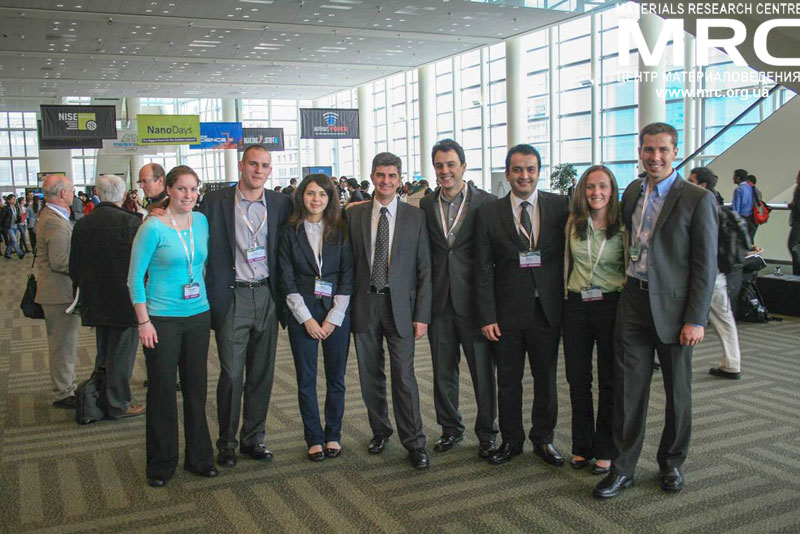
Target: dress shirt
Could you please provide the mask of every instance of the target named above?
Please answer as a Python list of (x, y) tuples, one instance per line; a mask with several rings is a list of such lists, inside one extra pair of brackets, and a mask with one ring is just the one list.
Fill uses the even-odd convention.
[(58, 213), (58, 214), (64, 218), (69, 221), (69, 210), (67, 209), (52, 203), (48, 203), (47, 202), (46, 207), (52, 209)]
[[(601, 257), (598, 262), (598, 254), (603, 241), (606, 236), (605, 228), (594, 230), (593, 221), (590, 216), (588, 223), (586, 239), (582, 240), (572, 230), (569, 240), (570, 253), (572, 257), (572, 268), (568, 281), (567, 290), (573, 292), (579, 292), (584, 288), (592, 286), (600, 288), (603, 293), (616, 292), (621, 291), (625, 281), (624, 268), (624, 253), (623, 249), (626, 233), (624, 229), (617, 231), (611, 239), (607, 240)], [(591, 242), (592, 257), (590, 264), (587, 245), (587, 239)], [(592, 267), (597, 264), (592, 277)]]
[[(324, 222), (312, 223), (306, 220), (303, 223), (306, 235), (315, 257), (319, 259), (319, 268), (321, 269), (322, 261), (321, 257), (322, 251), (322, 244), (324, 228)], [(329, 311), (325, 320), (338, 327), (342, 325), (350, 299), (350, 295), (337, 295), (333, 295), (333, 306)], [(302, 324), (312, 317), (300, 293), (291, 293), (286, 297), (287, 305), (297, 322)]]
[[(649, 181), (646, 177), (641, 184), (641, 192), (632, 216), (631, 242), (633, 247), (637, 245), (637, 235), (638, 233), (639, 257), (635, 262), (632, 258), (625, 272), (630, 276), (643, 280), (648, 280), (647, 264), (649, 245), (654, 228), (662, 210), (668, 193), (677, 178), (677, 171), (673, 170), (671, 174), (655, 186), (648, 196), (647, 207), (643, 205)], [(647, 212), (642, 214), (645, 207)]]
[[(269, 277), (268, 259), (266, 255), (270, 253), (267, 249), (268, 239), (268, 222), (264, 222), (263, 228), (258, 230), (267, 214), (266, 195), (263, 191), (259, 200), (251, 201), (243, 198), (237, 186), (235, 192), (235, 201), (239, 207), (234, 206), (234, 217), (236, 249), (235, 258), (236, 281), (255, 282)], [(251, 228), (258, 231), (254, 242), (259, 246), (263, 246), (265, 251), (265, 260), (250, 263), (246, 261), (247, 257), (246, 250), (252, 246), (253, 240), (252, 233), (243, 219), (242, 212), (246, 215)]]
[(464, 208), (460, 218), (455, 228), (452, 228), (461, 205), (464, 201), (468, 186), (465, 183), (461, 190), (452, 200), (448, 200), (441, 190), (439, 192), (439, 198), (435, 204), (436, 216), (441, 224), (441, 213), (439, 210), (439, 205), (438, 200), (441, 199), (442, 209), (444, 213), (447, 227), (443, 230), (448, 232), (447, 237), (448, 245), (452, 246), (463, 223), (466, 218), (469, 207), (469, 198)]
[[(374, 253), (376, 237), (381, 213), (382, 204), (375, 199), (373, 202), (371, 224), (370, 252), (369, 257), (370, 268), (372, 268), (375, 253)], [(391, 262), (391, 255), (398, 205), (398, 197), (396, 197), (385, 207), (389, 210), (387, 214), (389, 226), (389, 248), (387, 260), (390, 266)]]
[(526, 208), (531, 221), (533, 238), (533, 249), (535, 249), (538, 242), (539, 234), (539, 223), (538, 190), (536, 190), (527, 198), (521, 199), (512, 192), (510, 196), (511, 197), (512, 213), (515, 223), (515, 228), (520, 235), (521, 233), (519, 230), (521, 222), (521, 203), (526, 201), (530, 204)]
[(754, 194), (753, 187), (745, 181), (742, 181), (734, 191), (732, 204), (733, 210), (741, 216), (744, 217), (749, 217), (753, 215), (754, 199)]

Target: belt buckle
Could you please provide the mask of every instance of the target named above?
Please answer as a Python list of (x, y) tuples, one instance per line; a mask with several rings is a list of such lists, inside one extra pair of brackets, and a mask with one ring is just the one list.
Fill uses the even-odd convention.
[(638, 283), (639, 289), (645, 291), (649, 290), (649, 282), (645, 280), (637, 279)]

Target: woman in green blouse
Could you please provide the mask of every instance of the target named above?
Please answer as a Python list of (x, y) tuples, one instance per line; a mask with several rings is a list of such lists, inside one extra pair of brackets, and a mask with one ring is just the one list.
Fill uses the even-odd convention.
[[(616, 453), (612, 437), (614, 348), (613, 343), (617, 302), (624, 283), (625, 231), (622, 226), (617, 183), (611, 170), (600, 164), (586, 170), (575, 188), (570, 215), (566, 226), (565, 267), (566, 302), (562, 327), (566, 374), (569, 385), (572, 409), (572, 468), (589, 467), (592, 457), (597, 459), (591, 469), (594, 474), (606, 474)], [(592, 357), (595, 343), (597, 347), (597, 369), (599, 398), (596, 421), (594, 415), (592, 389)]]

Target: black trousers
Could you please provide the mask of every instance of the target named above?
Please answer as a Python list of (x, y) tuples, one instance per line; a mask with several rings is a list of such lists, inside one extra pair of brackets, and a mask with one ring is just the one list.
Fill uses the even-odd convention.
[(95, 330), (97, 353), (95, 363), (95, 372), (104, 368), (106, 380), (106, 387), (107, 413), (111, 418), (119, 416), (130, 408), (132, 397), (130, 387), (130, 381), (135, 361), (139, 341), (136, 327), (123, 327), (97, 326)]
[(429, 332), (429, 340), (432, 354), (434, 378), (434, 403), (437, 419), (444, 432), (454, 435), (462, 435), (465, 429), (459, 410), (459, 365), (462, 347), (470, 370), (477, 407), (477, 415), (474, 429), (479, 441), (493, 441), (498, 431), (496, 421), (497, 405), (495, 367), (491, 352), (491, 344), (469, 318), (460, 317), (456, 314), (448, 296), (448, 303), (443, 313), (434, 316)]
[(209, 311), (189, 317), (150, 317), (158, 335), (158, 342), (154, 349), (144, 349), (148, 374), (146, 425), (147, 471), (148, 478), (171, 479), (178, 463), (178, 432), (176, 386), (176, 367), (180, 374), (184, 407), (185, 455), (184, 466), (191, 471), (205, 471), (214, 466), (213, 451), (206, 416), (207, 376), (207, 360), (210, 332), (210, 316)]
[(558, 349), (560, 328), (550, 326), (545, 317), (541, 304), (537, 297), (534, 317), (529, 328), (521, 330), (501, 329), (501, 339), (494, 344), (493, 350), (497, 371), (499, 425), (503, 442), (522, 443), (525, 439), (522, 415), (522, 380), (524, 372), (526, 352), (534, 382), (534, 397), (532, 409), (532, 424), (529, 436), (533, 443), (538, 444), (552, 443), (557, 419), (557, 400), (556, 377)]
[(666, 396), (665, 422), (657, 454), (657, 460), (660, 468), (680, 467), (685, 460), (688, 452), (691, 431), (691, 360), (692, 348), (680, 345), (663, 343), (658, 337), (652, 317), (648, 292), (640, 289), (634, 283), (628, 283), (622, 293), (618, 307), (615, 356), (613, 437), (619, 452), (613, 463), (615, 472), (632, 477), (643, 446), (655, 352), (659, 358)]
[[(580, 293), (569, 292), (563, 315), (562, 330), (566, 376), (569, 384), (572, 412), (572, 454), (588, 458), (611, 459), (616, 456), (612, 433), (614, 356), (614, 333), (619, 292), (604, 293), (602, 301), (583, 302)], [(596, 343), (597, 349), (598, 407), (596, 422), (594, 415), (592, 385), (593, 350)]]

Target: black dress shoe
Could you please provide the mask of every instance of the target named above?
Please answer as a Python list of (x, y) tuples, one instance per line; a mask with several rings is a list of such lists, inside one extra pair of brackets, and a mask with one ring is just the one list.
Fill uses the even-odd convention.
[(273, 453), (262, 444), (255, 444), (257, 445), (245, 446), (240, 446), (240, 452), (244, 455), (248, 456), (255, 460), (262, 461), (271, 461), (273, 458)]
[(496, 450), (495, 442), (491, 440), (481, 441), (478, 448), (478, 456), (481, 458), (487, 458), (490, 454)]
[(535, 454), (541, 457), (548, 464), (559, 467), (564, 465), (564, 459), (559, 452), (552, 444), (534, 444), (533, 450)]
[(342, 450), (341, 448), (332, 448), (326, 447), (324, 452), (326, 457), (331, 459), (340, 457)]
[(575, 469), (581, 469), (590, 465), (592, 461), (588, 458), (583, 458), (579, 460), (574, 457), (570, 462), (571, 467)]
[(320, 462), (324, 460), (325, 460), (326, 456), (325, 452), (322, 450), (313, 453), (309, 452), (307, 454), (308, 459), (313, 462)]
[(212, 478), (217, 477), (219, 473), (217, 469), (213, 466), (207, 469), (201, 470), (194, 469), (184, 465), (184, 470), (190, 473), (200, 476), (208, 478)]
[(444, 452), (451, 449), (455, 444), (463, 440), (463, 435), (456, 435), (445, 433), (443, 433), (441, 437), (435, 442), (434, 446), (434, 450), (438, 452)]
[(741, 378), (741, 372), (733, 372), (725, 371), (720, 368), (716, 367), (709, 369), (709, 374), (714, 376), (737, 380)]
[(372, 438), (369, 444), (368, 449), (369, 454), (379, 454), (383, 452), (389, 440), (389, 436), (381, 436), (377, 435)]
[(604, 467), (599, 466), (596, 462), (591, 468), (591, 473), (595, 475), (604, 475), (609, 473), (610, 471), (610, 466)]
[(684, 478), (679, 467), (671, 467), (673, 468), (662, 469), (660, 475), (660, 485), (663, 490), (669, 492), (679, 492), (684, 487)]
[(152, 487), (164, 487), (166, 484), (166, 480), (161, 478), (148, 478), (147, 481), (148, 485)]
[(57, 401), (55, 401), (51, 404), (55, 407), (65, 409), (76, 409), (77, 403), (76, 397), (73, 395)]
[(610, 472), (604, 479), (599, 482), (593, 490), (593, 496), (598, 499), (606, 499), (618, 496), (623, 489), (626, 489), (634, 486), (634, 478), (612, 472)]
[(428, 454), (425, 448), (417, 448), (409, 451), (409, 459), (411, 464), (413, 468), (418, 469), (424, 469), (429, 467), (429, 459)]
[(499, 448), (490, 453), (487, 457), (488, 462), (493, 465), (501, 465), (509, 462), (513, 457), (522, 453), (523, 451), (523, 443), (519, 442), (503, 442)]
[(232, 449), (223, 448), (219, 450), (217, 457), (217, 464), (223, 467), (234, 467), (237, 463), (236, 450)]

